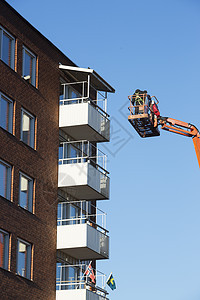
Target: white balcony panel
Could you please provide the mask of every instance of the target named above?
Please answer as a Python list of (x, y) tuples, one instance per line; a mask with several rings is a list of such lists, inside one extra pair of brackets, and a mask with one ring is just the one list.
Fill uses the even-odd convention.
[(110, 121), (104, 116), (93, 106), (87, 102), (87, 103), (72, 104), (66, 105), (60, 105), (59, 126), (65, 133), (71, 136), (76, 140), (80, 140), (84, 139), (90, 141), (102, 142), (109, 141), (110, 137)]
[(91, 165), (91, 164), (87, 162), (79, 163), (65, 164), (59, 165), (58, 180), (58, 187), (60, 188), (77, 199), (83, 200), (101, 200), (109, 198), (109, 177), (102, 173), (96, 168)]
[(57, 226), (57, 249), (62, 251), (71, 256), (77, 259), (89, 260), (90, 259), (105, 259), (109, 257), (109, 237), (103, 233), (88, 224), (78, 224), (74, 225), (67, 225)]
[(56, 293), (56, 300), (106, 300), (107, 298), (97, 294), (93, 292), (86, 289), (73, 289), (71, 290), (57, 290)]

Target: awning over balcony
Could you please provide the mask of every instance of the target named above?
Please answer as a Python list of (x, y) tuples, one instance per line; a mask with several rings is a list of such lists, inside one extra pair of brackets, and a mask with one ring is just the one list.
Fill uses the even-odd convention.
[(97, 91), (101, 91), (114, 93), (115, 92), (114, 88), (110, 85), (95, 71), (93, 69), (87, 68), (74, 67), (65, 65), (59, 65), (59, 68), (64, 72), (72, 76), (75, 80), (80, 81), (88, 81), (88, 76), (90, 76), (90, 82), (91, 86), (95, 88)]

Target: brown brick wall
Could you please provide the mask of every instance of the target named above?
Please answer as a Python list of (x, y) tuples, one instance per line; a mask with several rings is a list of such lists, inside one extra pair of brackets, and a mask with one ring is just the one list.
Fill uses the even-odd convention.
[[(0, 197), (0, 228), (10, 232), (11, 236), (11, 266), (10, 271), (6, 271), (0, 268), (0, 299), (44, 299), (55, 300), (56, 266), (56, 223), (57, 201), (57, 165), (59, 137), (58, 119), (59, 107), (59, 81), (60, 73), (58, 67), (59, 62), (66, 64), (72, 65), (72, 62), (27, 22), (21, 17), (5, 2), (1, 0), (0, 5), (0, 24), (13, 35), (17, 38), (17, 56), (16, 73), (0, 60), (0, 91), (4, 93), (15, 102), (15, 134), (13, 135), (0, 128), (0, 158), (12, 165), (14, 169), (13, 186), (13, 201), (11, 202)], [(33, 281), (28, 280), (16, 275), (16, 267), (17, 237), (34, 244), (33, 265)], [(35, 179), (35, 215), (18, 206), (19, 178), (19, 170)], [(21, 108), (23, 107), (37, 118), (37, 147), (36, 151), (20, 141)], [(37, 55), (38, 61), (38, 90), (22, 78), (22, 46), (24, 45)]]

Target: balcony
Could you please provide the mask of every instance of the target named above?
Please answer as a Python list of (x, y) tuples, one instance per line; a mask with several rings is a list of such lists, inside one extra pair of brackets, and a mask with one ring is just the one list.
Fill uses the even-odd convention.
[(106, 280), (106, 275), (94, 269), (95, 279), (95, 284), (90, 282), (90, 278), (83, 274), (88, 266), (84, 264), (80, 265), (67, 265), (57, 264), (57, 270), (56, 291), (56, 300), (66, 300), (64, 299), (73, 300), (108, 300), (107, 296), (108, 292), (105, 290)]
[(59, 69), (63, 72), (67, 80), (61, 79), (60, 100), (61, 107), (60, 108), (60, 127), (67, 134), (71, 136), (76, 140), (85, 139), (89, 141), (97, 141), (95, 142), (109, 141), (110, 135), (110, 125), (109, 116), (107, 113), (107, 94), (115, 92), (114, 88), (94, 70), (89, 68), (81, 68), (73, 66), (59, 65)]
[(66, 134), (71, 136), (75, 139), (78, 140), (82, 139), (95, 142), (108, 142), (110, 139), (110, 124), (109, 115), (102, 110), (99, 106), (94, 103), (96, 102), (89, 99), (81, 98), (60, 100), (59, 124), (59, 128), (61, 128)]
[[(62, 202), (58, 204), (57, 237), (57, 249), (62, 251), (66, 254), (80, 260), (99, 259), (107, 259), (109, 256), (109, 239), (108, 232), (105, 228), (106, 218), (106, 214), (101, 210), (91, 205), (91, 203), (87, 201), (83, 201), (75, 202), (69, 201), (71, 202)], [(92, 213), (93, 210), (96, 213)], [(67, 215), (70, 218), (66, 218)]]
[(108, 171), (106, 171), (106, 160), (107, 158), (105, 154), (88, 141), (75, 141), (71, 142), (65, 142), (60, 144), (59, 151), (59, 159), (58, 182), (58, 187), (76, 199), (81, 200), (101, 200), (109, 198), (109, 183), (110, 179), (108, 176)]

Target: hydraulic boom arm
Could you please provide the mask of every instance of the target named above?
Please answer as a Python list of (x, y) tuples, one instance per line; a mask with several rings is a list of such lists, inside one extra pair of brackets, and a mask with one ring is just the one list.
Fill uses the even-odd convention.
[(193, 125), (189, 123), (183, 122), (175, 119), (169, 118), (165, 118), (161, 117), (160, 120), (159, 124), (162, 126), (161, 129), (168, 131), (185, 136), (190, 137), (192, 137), (196, 153), (198, 162), (200, 168), (200, 134), (197, 128)]

